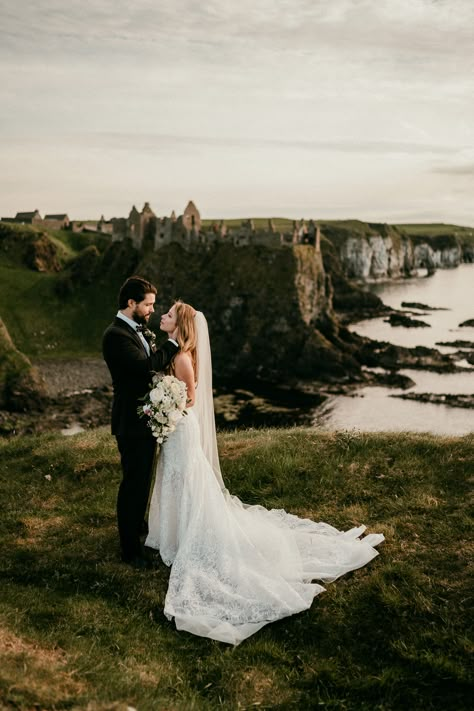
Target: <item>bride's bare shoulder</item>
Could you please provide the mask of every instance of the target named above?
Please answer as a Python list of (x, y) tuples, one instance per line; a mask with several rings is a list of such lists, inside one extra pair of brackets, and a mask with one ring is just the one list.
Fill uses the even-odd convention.
[(187, 363), (192, 364), (192, 361), (190, 353), (188, 352), (179, 351), (175, 356), (174, 359), (174, 363), (177, 364), (183, 365), (187, 365)]
[(193, 367), (191, 355), (187, 352), (183, 352), (179, 351), (176, 355), (173, 363), (176, 374), (183, 374), (193, 371)]

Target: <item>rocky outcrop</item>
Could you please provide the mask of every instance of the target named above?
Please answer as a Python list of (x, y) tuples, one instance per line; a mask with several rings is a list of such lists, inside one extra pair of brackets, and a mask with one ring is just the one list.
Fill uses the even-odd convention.
[(384, 278), (397, 278), (408, 275), (414, 269), (414, 248), (410, 238), (395, 227), (382, 224), (372, 224), (355, 221), (340, 222), (334, 223), (321, 223), (322, 235), (330, 241), (337, 249), (339, 258), (345, 275), (350, 279), (363, 280), (374, 280)]
[(390, 310), (376, 294), (363, 288), (345, 275), (339, 256), (337, 247), (329, 240), (323, 237), (321, 241), (321, 252), (325, 271), (331, 282), (332, 288), (332, 303), (340, 321), (346, 323), (377, 315), (382, 315)]
[(92, 283), (95, 278), (97, 277), (101, 262), (101, 256), (99, 251), (95, 245), (90, 245), (85, 248), (72, 260), (68, 263), (67, 268), (63, 270), (55, 285), (56, 294), (63, 295), (70, 294), (84, 286)]
[[(231, 245), (208, 245), (190, 255), (176, 243), (143, 257), (136, 271), (151, 279), (158, 287), (156, 313), (162, 313), (178, 296), (206, 313), (212, 338), (214, 371), (217, 378), (258, 378), (274, 382), (289, 381), (299, 378), (347, 378), (360, 372), (360, 365), (352, 356), (351, 337), (341, 333), (332, 308), (332, 287), (318, 250), (313, 245), (300, 245), (276, 250), (262, 246), (249, 246), (236, 252)], [(157, 330), (158, 317), (150, 324)]]
[(385, 321), (393, 327), (417, 328), (422, 327), (430, 327), (430, 324), (420, 320), (412, 318), (401, 313), (392, 313)]
[(444, 307), (435, 307), (424, 304), (420, 302), (412, 302), (402, 301), (401, 304), (402, 307), (405, 308), (415, 309), (423, 311), (432, 311), (449, 310)]
[(403, 230), (392, 225), (354, 221), (321, 223), (322, 234), (336, 247), (343, 271), (348, 278), (363, 281), (383, 279), (395, 279), (412, 275), (420, 268), (427, 268), (428, 274), (432, 273), (438, 268), (450, 268), (458, 266), (465, 258), (470, 243), (464, 244), (456, 234), (446, 234), (411, 236)]
[(474, 241), (462, 241), (463, 261), (467, 263), (474, 263)]
[(474, 395), (466, 394), (449, 394), (427, 393), (405, 393), (403, 394), (393, 394), (392, 397), (419, 402), (434, 404), (438, 404), (453, 407), (469, 409), (474, 409)]
[(61, 257), (56, 243), (52, 241), (47, 233), (25, 225), (16, 225), (0, 222), (0, 252), (9, 262), (26, 267), (35, 271), (46, 272), (54, 272), (61, 270)]
[(416, 237), (412, 238), (414, 245), (414, 269), (426, 267), (429, 273), (438, 268), (453, 268), (459, 266), (463, 260), (463, 250), (460, 241), (453, 235), (438, 235), (431, 237)]
[(12, 411), (42, 410), (46, 397), (45, 384), (27, 357), (16, 349), (2, 320), (0, 318), (0, 408)]
[(395, 371), (402, 369), (416, 369), (442, 373), (456, 372), (460, 369), (456, 364), (457, 355), (453, 354), (442, 354), (438, 350), (421, 346), (417, 346), (413, 348), (408, 348), (385, 342), (377, 341), (359, 336), (359, 347), (357, 356), (361, 363), (369, 367), (381, 367), (388, 370)]

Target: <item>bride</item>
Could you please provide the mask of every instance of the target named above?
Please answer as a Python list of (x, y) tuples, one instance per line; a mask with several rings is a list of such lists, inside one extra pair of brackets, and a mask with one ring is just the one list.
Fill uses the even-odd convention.
[(161, 448), (149, 513), (149, 533), (144, 545), (158, 550), (164, 563), (171, 568), (164, 612), (169, 619), (174, 618), (177, 629), (236, 645), (269, 623), (309, 608), (315, 596), (325, 590), (313, 580), (331, 581), (348, 572), (363, 566), (378, 554), (374, 547), (385, 538), (380, 534), (370, 534), (361, 539), (365, 526), (342, 532), (327, 524), (299, 518), (280, 509), (269, 510), (257, 505), (246, 505), (226, 490), (219, 467), (213, 406), (211, 354), (207, 324), (204, 315), (183, 302), (176, 302), (161, 319), (160, 329), (171, 334), (177, 326), (180, 349), (172, 364), (172, 373), (187, 385), (188, 412)]

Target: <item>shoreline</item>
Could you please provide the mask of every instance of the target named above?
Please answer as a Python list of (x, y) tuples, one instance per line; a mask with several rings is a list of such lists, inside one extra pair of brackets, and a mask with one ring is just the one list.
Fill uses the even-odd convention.
[[(398, 373), (394, 363), (390, 361), (385, 368), (378, 372), (363, 367), (361, 375), (348, 382), (295, 381), (290, 385), (278, 385), (257, 381), (231, 381), (216, 383), (214, 389), (214, 399), (217, 428), (222, 431), (231, 431), (241, 428), (311, 426), (315, 410), (331, 396), (343, 395), (354, 397), (360, 387), (383, 386), (408, 390), (415, 384), (408, 376)], [(38, 434), (44, 432), (61, 432), (66, 435), (101, 426), (110, 427), (110, 413), (113, 393), (109, 372), (102, 358), (88, 357), (83, 358), (36, 359), (32, 361), (46, 385), (47, 399), (43, 412), (12, 412), (0, 410), (0, 437), (13, 437), (26, 434)], [(469, 409), (474, 409), (474, 397), (464, 398), (448, 395), (440, 396), (432, 393), (416, 394), (406, 393), (392, 396), (420, 402), (428, 402)], [(425, 369), (430, 371), (430, 366), (425, 362)]]

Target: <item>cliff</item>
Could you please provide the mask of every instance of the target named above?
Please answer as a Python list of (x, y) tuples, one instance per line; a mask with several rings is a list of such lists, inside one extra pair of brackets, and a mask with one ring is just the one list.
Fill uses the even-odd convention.
[(461, 232), (462, 228), (454, 228), (443, 232), (434, 229), (430, 231), (427, 226), (425, 231), (409, 231), (401, 226), (355, 221), (320, 222), (323, 236), (336, 248), (342, 269), (346, 277), (362, 281), (382, 279), (394, 279), (409, 276), (421, 268), (426, 268), (430, 274), (437, 268), (450, 268), (458, 266), (462, 261), (472, 261), (474, 243), (469, 237), (469, 232)]
[[(296, 245), (292, 248), (275, 250), (261, 246), (252, 246), (237, 250), (229, 245), (216, 245), (187, 253), (179, 246), (173, 244), (142, 257), (136, 271), (151, 279), (158, 287), (156, 313), (162, 313), (178, 296), (206, 313), (213, 345), (213, 367), (217, 377), (261, 378), (288, 382), (296, 378), (339, 378), (359, 372), (360, 367), (351, 354), (350, 338), (344, 331), (340, 334), (338, 322), (333, 313), (331, 283), (324, 268), (321, 254), (312, 245)], [(158, 328), (157, 316), (151, 326)]]

